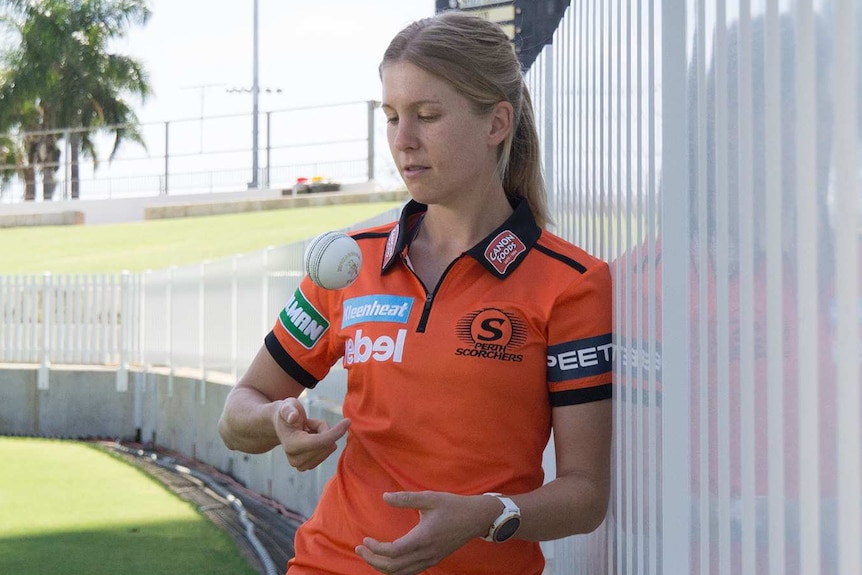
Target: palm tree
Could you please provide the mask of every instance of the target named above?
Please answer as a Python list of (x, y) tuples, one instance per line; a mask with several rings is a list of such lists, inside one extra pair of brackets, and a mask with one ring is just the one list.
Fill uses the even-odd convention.
[[(24, 182), (25, 200), (35, 200), (36, 194), (36, 180), (39, 163), (40, 135), (37, 130), (40, 126), (41, 111), (35, 104), (25, 103), (18, 107), (0, 107), (0, 114), (8, 118), (8, 123), (17, 129), (18, 134), (6, 133), (0, 133), (0, 184), (5, 187), (9, 185), (13, 176), (17, 176)], [(5, 100), (0, 92), (0, 104)]]
[(129, 140), (143, 145), (136, 115), (124, 96), (131, 95), (144, 99), (152, 92), (141, 64), (130, 57), (107, 52), (110, 40), (123, 37), (132, 24), (145, 25), (151, 15), (146, 0), (5, 0), (6, 12), (0, 16), (0, 22), (9, 25), (16, 31), (19, 43), (5, 54), (6, 65), (0, 78), (0, 133), (13, 128), (32, 130), (33, 124), (25, 128), (19, 111), (30, 108), (38, 112), (35, 141), (22, 142), (31, 166), (41, 172), (44, 200), (53, 198), (60, 155), (58, 142), (69, 137), (72, 197), (79, 197), (79, 160), (82, 155), (92, 158), (96, 166), (97, 154), (93, 137), (95, 128), (107, 130), (115, 136), (110, 158), (114, 157), (123, 141)]

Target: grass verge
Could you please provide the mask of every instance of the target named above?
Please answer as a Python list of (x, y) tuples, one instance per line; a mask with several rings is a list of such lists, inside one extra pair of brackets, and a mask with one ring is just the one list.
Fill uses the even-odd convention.
[(230, 537), (205, 518), (190, 504), (181, 500), (144, 472), (93, 446), (76, 442), (0, 437), (0, 457), (4, 470), (0, 475), (0, 572), (21, 575), (60, 573), (67, 575), (186, 575), (194, 574), (221, 575), (257, 575)]
[(283, 245), (311, 237), (324, 231), (346, 227), (365, 220), (397, 206), (401, 202), (382, 202), (308, 207), (190, 218), (146, 221), (120, 224), (73, 226), (53, 226), (0, 229), (0, 274), (63, 273), (114, 273), (126, 270), (133, 272), (190, 264), (259, 250), (271, 245)]

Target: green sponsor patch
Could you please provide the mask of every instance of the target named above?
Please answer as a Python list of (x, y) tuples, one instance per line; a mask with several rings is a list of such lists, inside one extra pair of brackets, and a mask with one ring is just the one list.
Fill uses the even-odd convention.
[(300, 344), (309, 349), (313, 347), (329, 327), (330, 323), (304, 296), (298, 288), (293, 296), (282, 311), (279, 317), (283, 326)]

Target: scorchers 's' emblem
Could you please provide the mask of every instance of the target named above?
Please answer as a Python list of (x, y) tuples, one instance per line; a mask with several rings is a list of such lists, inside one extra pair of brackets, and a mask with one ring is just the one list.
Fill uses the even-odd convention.
[(457, 322), (457, 337), (468, 346), (456, 348), (456, 355), (518, 362), (523, 360), (523, 356), (512, 352), (524, 345), (527, 339), (527, 328), (525, 323), (515, 314), (505, 312), (496, 308), (486, 308), (465, 315)]

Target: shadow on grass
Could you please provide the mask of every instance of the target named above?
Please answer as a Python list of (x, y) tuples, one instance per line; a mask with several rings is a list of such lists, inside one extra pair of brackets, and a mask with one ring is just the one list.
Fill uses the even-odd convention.
[[(199, 521), (174, 521), (129, 525), (108, 529), (51, 532), (15, 537), (0, 538), (0, 574), (41, 575), (48, 573), (60, 573), (67, 575), (255, 575), (257, 571), (245, 561), (228, 535), (215, 529), (214, 525)], [(207, 541), (207, 548), (199, 548), (200, 541)]]

